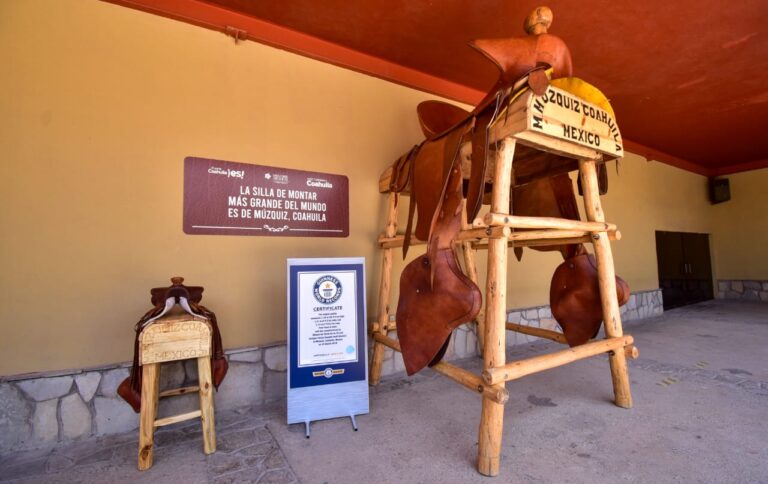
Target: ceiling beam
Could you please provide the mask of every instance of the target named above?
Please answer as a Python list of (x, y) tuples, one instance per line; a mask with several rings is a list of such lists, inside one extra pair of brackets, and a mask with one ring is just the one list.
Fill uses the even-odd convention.
[(630, 140), (624, 139), (624, 146), (625, 150), (639, 155), (649, 160), (654, 160), (694, 173), (704, 176), (710, 177), (715, 175), (714, 170), (692, 162)]
[(752, 161), (724, 167), (720, 168), (714, 170), (714, 174), (711, 176), (721, 176), (765, 168), (768, 168), (768, 159), (764, 159), (762, 160)]

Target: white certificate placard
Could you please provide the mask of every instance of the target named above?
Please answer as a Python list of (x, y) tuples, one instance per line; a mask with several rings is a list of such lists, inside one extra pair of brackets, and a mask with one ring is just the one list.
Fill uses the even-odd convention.
[(298, 330), (298, 367), (314, 366), (327, 363), (357, 362), (360, 348), (357, 345), (357, 324), (355, 311), (357, 298), (356, 273), (353, 269), (348, 271), (319, 271), (298, 272), (299, 313)]
[(369, 412), (369, 394), (367, 378), (367, 345), (365, 295), (365, 270), (364, 258), (333, 258), (329, 259), (289, 259), (287, 264), (288, 318), (288, 344), (287, 419), (289, 424), (303, 422), (308, 426), (310, 421), (340, 417), (353, 417)]

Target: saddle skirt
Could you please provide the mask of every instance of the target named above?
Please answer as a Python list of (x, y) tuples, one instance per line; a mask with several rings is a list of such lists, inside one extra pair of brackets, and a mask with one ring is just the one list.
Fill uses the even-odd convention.
[[(448, 167), (447, 179), (441, 192), (437, 196), (437, 206), (432, 215), (429, 230), (429, 240), (426, 253), (409, 263), (402, 272), (400, 280), (400, 293), (396, 315), (398, 334), (407, 374), (412, 375), (428, 365), (436, 363), (441, 359), (453, 329), (474, 319), (480, 310), (482, 297), (479, 288), (461, 270), (453, 248), (454, 238), (461, 228), (462, 214), (461, 168), (456, 156), (464, 138), (463, 133), (457, 130), (433, 145), (454, 154), (447, 159), (453, 160)], [(438, 175), (442, 175), (442, 170), (436, 170)]]
[[(583, 251), (579, 254), (567, 259), (557, 267), (552, 278), (550, 288), (550, 304), (553, 315), (563, 329), (564, 336), (571, 347), (583, 344), (597, 336), (602, 322), (603, 316), (596, 262), (594, 256)], [(621, 278), (616, 275), (616, 284), (618, 304), (622, 306), (628, 302), (630, 294), (629, 285)]]
[(420, 256), (406, 266), (402, 273), (400, 281), (400, 295), (396, 316), (398, 335), (406, 371), (409, 376), (414, 374), (426, 366), (435, 364), (441, 359), (453, 330), (462, 324), (472, 321), (477, 315), (480, 309), (482, 296), (479, 289), (461, 270), (452, 249), (439, 250), (433, 261), (426, 255)]

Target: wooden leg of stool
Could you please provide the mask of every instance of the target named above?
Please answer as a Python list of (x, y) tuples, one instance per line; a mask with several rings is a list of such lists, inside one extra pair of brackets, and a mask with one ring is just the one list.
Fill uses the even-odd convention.
[[(388, 330), (384, 329), (390, 324), (389, 317), (389, 303), (391, 287), (393, 249), (386, 248), (382, 250), (382, 257), (381, 274), (378, 298), (378, 314), (377, 318), (379, 330), (378, 331), (382, 336), (387, 336)], [(381, 377), (381, 370), (384, 358), (384, 353), (386, 349), (383, 344), (374, 341), (369, 372), (369, 385), (377, 385)], [(384, 233), (385, 237), (394, 237), (397, 229), (397, 194), (393, 193), (389, 193), (388, 201), (387, 222)]]
[[(462, 251), (467, 275), (475, 284), (479, 286), (479, 282), (476, 263), (476, 251), (470, 242), (462, 242)], [(482, 354), (484, 346), (485, 330), (485, 310), (482, 306), (479, 312), (475, 319), (476, 323), (475, 332), (478, 342), (480, 353)], [(466, 219), (466, 199), (463, 203), (462, 229), (468, 229), (472, 227)]]
[[(611, 246), (606, 232), (593, 233), (593, 244), (596, 258), (605, 332), (607, 337), (622, 337), (623, 333), (620, 312), (618, 307), (614, 267)], [(589, 221), (605, 222), (605, 217), (601, 205), (597, 180), (595, 161), (583, 160), (579, 162), (584, 197), (585, 211)], [(632, 408), (632, 402), (626, 357), (624, 348), (619, 348), (609, 354), (609, 360), (613, 384), (616, 405), (625, 408)]]
[[(489, 258), (488, 279), (486, 292), (487, 308), (485, 326), (485, 344), (483, 349), (484, 369), (494, 368), (505, 365), (506, 328), (505, 323), (506, 309), (506, 265), (507, 241), (503, 239), (490, 239), (489, 244)], [(482, 474), (488, 476), (495, 476), (499, 473), (504, 413), (504, 405), (483, 397), (482, 402), (482, 408), (478, 439), (479, 445), (478, 451), (477, 470)], [(503, 382), (494, 386), (504, 388)]]
[(211, 373), (211, 364), (209, 356), (197, 358), (198, 364), (199, 392), (199, 399), (200, 403), (204, 453), (210, 454), (216, 451), (215, 416), (214, 413), (214, 402), (213, 395), (214, 391)]
[(153, 443), (154, 425), (157, 412), (157, 408), (159, 384), (159, 364), (146, 364), (142, 366), (142, 384), (139, 437), (138, 470), (147, 470), (153, 465)]
[[(505, 365), (506, 335), (507, 255), (507, 237), (489, 238), (486, 289), (485, 334), (483, 352), (484, 370)], [(504, 414), (504, 405), (495, 402), (488, 398), (483, 398), (478, 440), (478, 448), (477, 471), (486, 476), (495, 476), (499, 474)], [(509, 200), (515, 140), (508, 138), (501, 142), (496, 159), (491, 210), (498, 213), (507, 213), (509, 209)], [(504, 388), (505, 382), (493, 386)]]

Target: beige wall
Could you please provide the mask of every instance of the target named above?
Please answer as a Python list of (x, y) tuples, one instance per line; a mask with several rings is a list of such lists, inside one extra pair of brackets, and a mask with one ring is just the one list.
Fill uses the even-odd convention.
[(613, 245), (617, 272), (625, 277), (633, 290), (658, 288), (658, 279), (655, 237), (655, 230), (669, 231), (711, 233), (712, 227), (707, 190), (707, 178), (657, 162), (647, 162), (644, 158), (631, 154), (621, 161), (618, 175), (612, 166), (609, 170), (609, 193), (604, 198), (604, 207), (609, 219), (617, 221), (622, 235), (621, 241)]
[[(768, 257), (761, 256), (768, 244), (768, 168), (727, 176), (730, 181), (731, 201), (711, 206), (709, 201), (707, 178), (629, 153), (620, 163), (618, 173), (613, 162), (609, 166), (609, 192), (603, 199), (604, 208), (609, 220), (617, 223), (622, 234), (622, 240), (612, 244), (617, 273), (626, 279), (633, 291), (658, 288), (658, 276), (655, 243), (655, 231), (671, 231), (709, 233), (714, 279), (745, 279), (768, 280)], [(522, 264), (511, 258), (509, 284), (511, 288), (509, 296), (510, 307), (522, 307), (548, 303), (546, 290), (553, 268), (561, 261), (557, 255), (526, 250)], [(517, 282), (516, 277), (521, 277), (525, 283)]]
[[(697, 175), (629, 153), (621, 160), (617, 173), (615, 161), (608, 164), (609, 186), (608, 194), (601, 199), (609, 221), (617, 223), (622, 234), (622, 239), (612, 244), (617, 273), (627, 281), (634, 292), (658, 288), (658, 278), (655, 239), (655, 230), (709, 233), (713, 231), (707, 192), (707, 178)], [(513, 308), (549, 304), (549, 285), (553, 271), (563, 261), (558, 252), (543, 252), (525, 249), (522, 261), (518, 262), (513, 253), (509, 252), (508, 289), (508, 307)], [(484, 281), (485, 252), (478, 252), (478, 266)], [(402, 268), (405, 263), (395, 260), (396, 271)], [(403, 227), (406, 219), (401, 210), (399, 223)], [(391, 304), (396, 304), (396, 289)], [(575, 185), (575, 172), (570, 175)], [(416, 255), (409, 253), (409, 261)]]
[[(254, 345), (285, 339), (285, 258), (293, 257), (363, 256), (367, 259), (368, 311), (374, 315), (379, 263), (374, 242), (381, 228), (385, 198), (376, 192), (378, 177), (383, 168), (420, 139), (414, 107), (429, 95), (251, 42), (237, 44), (222, 34), (94, 0), (26, 1), (0, 3), (0, 144), (4, 177), (0, 178), (0, 375), (98, 365), (131, 359), (133, 324), (149, 306), (148, 289), (178, 274), (207, 288), (203, 302), (218, 313), (226, 348)], [(187, 155), (343, 174), (350, 180), (350, 236), (346, 239), (191, 236), (182, 233), (183, 160)], [(611, 169), (611, 191), (604, 201), (609, 219), (618, 223), (625, 238), (614, 246), (618, 271), (635, 290), (657, 288), (654, 229), (713, 232), (704, 178), (630, 155), (622, 162), (619, 176)], [(526, 251), (523, 262), (510, 261), (509, 307), (546, 304), (550, 274), (559, 261), (557, 255)], [(741, 192), (734, 182), (734, 203)]]
[[(622, 234), (622, 239), (612, 245), (617, 273), (627, 281), (633, 291), (637, 291), (658, 288), (658, 279), (655, 244), (655, 230), (664, 230), (711, 233), (705, 178), (664, 164), (648, 161), (634, 154), (628, 154), (620, 163), (617, 173), (614, 161), (608, 165), (609, 191), (602, 201), (608, 220), (617, 223)], [(556, 266), (562, 262), (560, 255), (553, 252), (544, 253), (525, 249), (522, 262), (518, 262), (510, 252), (508, 287), (510, 288), (508, 298), (510, 307), (524, 307), (549, 303), (549, 281)]]
[[(167, 283), (169, 276), (180, 275), (207, 288), (203, 302), (218, 313), (226, 347), (253, 345), (285, 339), (285, 259), (290, 257), (365, 256), (370, 287), (377, 269), (373, 264), (383, 198), (375, 190), (381, 170), (420, 139), (414, 107), (426, 94), (251, 42), (236, 44), (224, 34), (94, 0), (61, 1), (27, 0), (0, 4), (0, 144), (2, 151), (0, 222), (0, 324), (0, 374), (87, 366), (127, 360), (132, 356), (132, 324), (149, 308), (149, 288)], [(343, 174), (350, 178), (350, 237), (345, 239), (188, 236), (182, 232), (183, 158), (189, 155)]]
[(768, 280), (768, 258), (765, 254), (768, 247), (768, 168), (729, 176), (731, 196), (731, 201), (712, 206), (714, 226), (715, 256), (718, 262), (718, 279), (741, 279)]

